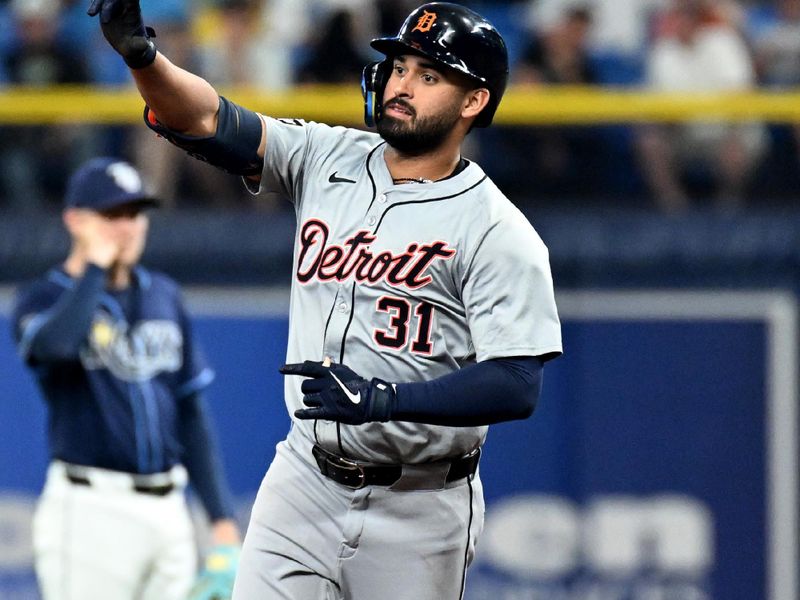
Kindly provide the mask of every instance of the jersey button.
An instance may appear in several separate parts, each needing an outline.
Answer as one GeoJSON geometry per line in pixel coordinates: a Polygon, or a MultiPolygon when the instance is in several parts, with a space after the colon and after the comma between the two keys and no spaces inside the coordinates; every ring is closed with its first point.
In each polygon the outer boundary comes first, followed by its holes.
{"type": "Polygon", "coordinates": [[[378,197],[378,201],[381,203],[385,203],[387,200],[387,196],[386,194],[382,194],[378,197]]]}
{"type": "Polygon", "coordinates": [[[377,218],[374,216],[370,216],[367,220],[367,224],[370,226],[374,226],[377,222],[377,218]]]}
{"type": "Polygon", "coordinates": [[[347,312],[348,308],[348,305],[345,303],[343,302],[338,305],[338,310],[343,313],[347,312]]]}

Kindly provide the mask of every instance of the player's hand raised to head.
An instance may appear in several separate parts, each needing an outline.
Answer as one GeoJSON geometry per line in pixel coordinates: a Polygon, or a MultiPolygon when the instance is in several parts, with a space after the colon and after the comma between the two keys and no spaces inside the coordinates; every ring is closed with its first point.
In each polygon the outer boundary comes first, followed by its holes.
{"type": "Polygon", "coordinates": [[[109,44],[122,56],[128,66],[134,70],[148,66],[156,59],[156,47],[150,38],[155,37],[155,32],[143,24],[139,0],[93,0],[87,12],[89,16],[99,15],[102,31],[109,44]]]}
{"type": "Polygon", "coordinates": [[[301,389],[304,395],[303,402],[308,408],[295,411],[295,417],[302,419],[322,419],[357,425],[373,421],[387,421],[391,418],[396,400],[396,393],[393,385],[376,378],[369,381],[363,378],[344,365],[326,362],[307,361],[300,363],[282,365],[280,372],[285,375],[297,375],[310,378],[302,382],[301,389]]]}
{"type": "Polygon", "coordinates": [[[65,223],[83,257],[87,261],[105,269],[109,267],[119,255],[121,248],[119,234],[110,222],[101,215],[90,210],[80,209],[69,209],[65,215],[65,223]]]}

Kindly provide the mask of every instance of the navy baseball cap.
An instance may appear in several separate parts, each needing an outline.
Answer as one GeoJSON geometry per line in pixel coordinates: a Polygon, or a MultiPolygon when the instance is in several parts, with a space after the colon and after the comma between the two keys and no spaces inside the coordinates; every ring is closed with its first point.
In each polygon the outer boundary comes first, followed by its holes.
{"type": "Polygon", "coordinates": [[[143,208],[159,206],[159,201],[148,193],[137,170],[127,162],[114,158],[103,157],[92,159],[83,164],[68,180],[64,203],[66,208],[83,208],[95,211],[103,211],[127,204],[141,204],[143,208]]]}

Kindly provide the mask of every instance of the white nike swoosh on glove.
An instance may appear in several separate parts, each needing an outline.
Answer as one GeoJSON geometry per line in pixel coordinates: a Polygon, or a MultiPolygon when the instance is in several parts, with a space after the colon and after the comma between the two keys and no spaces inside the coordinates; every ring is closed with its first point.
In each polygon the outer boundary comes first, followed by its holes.
{"type": "Polygon", "coordinates": [[[336,382],[348,398],[353,404],[359,404],[361,401],[360,394],[351,392],[333,372],[329,372],[336,382]]]}

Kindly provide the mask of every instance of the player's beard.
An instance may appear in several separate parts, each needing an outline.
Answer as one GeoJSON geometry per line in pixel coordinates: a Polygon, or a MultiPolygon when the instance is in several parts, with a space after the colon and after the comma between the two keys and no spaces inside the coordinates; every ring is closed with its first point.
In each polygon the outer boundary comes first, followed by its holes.
{"type": "Polygon", "coordinates": [[[403,155],[412,156],[418,156],[423,155],[441,146],[449,135],[460,117],[461,108],[460,103],[455,103],[436,115],[417,117],[416,111],[402,100],[392,99],[387,104],[394,102],[399,104],[412,113],[409,120],[401,120],[384,113],[377,123],[377,132],[388,144],[403,155]]]}

